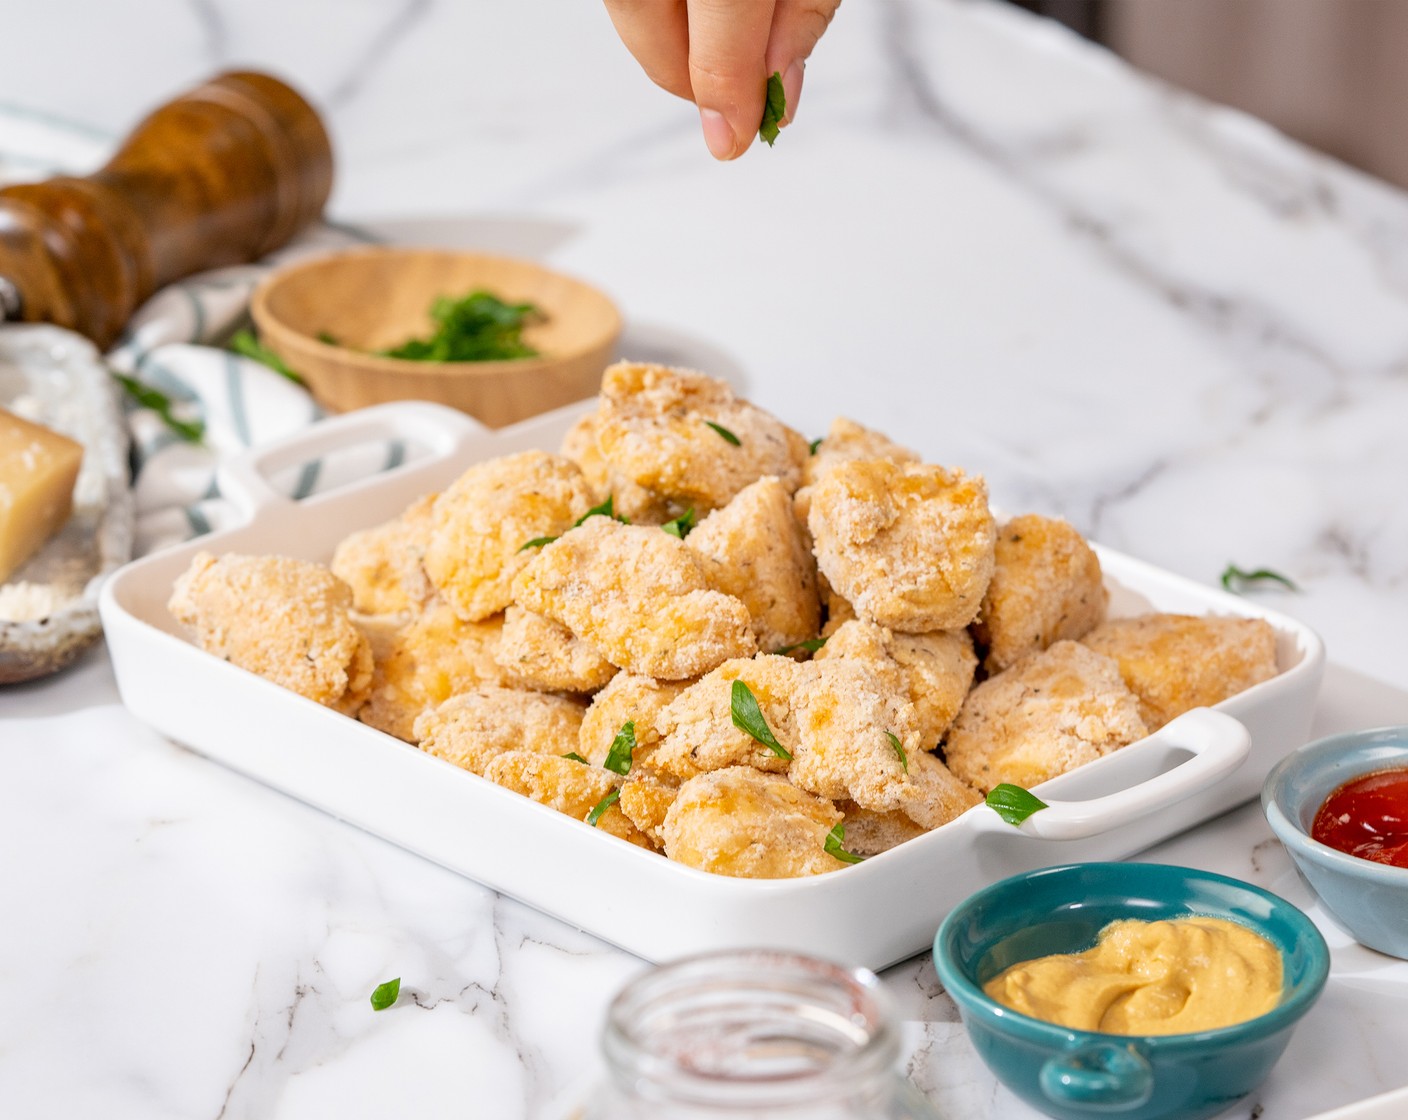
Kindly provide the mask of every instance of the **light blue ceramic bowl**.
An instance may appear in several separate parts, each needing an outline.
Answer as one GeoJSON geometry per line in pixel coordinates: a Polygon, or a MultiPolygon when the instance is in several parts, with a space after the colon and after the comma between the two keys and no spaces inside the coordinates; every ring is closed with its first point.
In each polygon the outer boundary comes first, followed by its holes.
{"type": "Polygon", "coordinates": [[[1357,776],[1384,769],[1408,767],[1408,725],[1337,735],[1305,745],[1282,760],[1271,772],[1262,790],[1262,805],[1269,824],[1328,911],[1359,943],[1396,957],[1408,958],[1408,869],[1387,866],[1346,854],[1310,838],[1310,831],[1318,808],[1334,789],[1357,776]]]}
{"type": "Polygon", "coordinates": [[[1198,1120],[1222,1111],[1261,1082],[1285,1048],[1294,1026],[1323,990],[1330,960],[1323,938],[1300,910],[1273,894],[1230,878],[1188,868],[1140,863],[1089,863],[1043,869],[1004,880],[971,896],[950,914],[938,931],[934,952],[939,977],[957,1003],[972,1043],[987,1065],[1008,1088],[1041,1112],[1066,1120],[1116,1116],[1121,1120],[1198,1120]],[[1069,1029],[1013,1012],[984,995],[981,985],[1011,964],[1051,954],[1081,951],[1093,945],[1101,928],[1119,919],[1163,920],[1191,914],[1227,918],[1252,928],[1278,947],[1283,959],[1284,991],[1280,1006],[1255,1019],[1218,1030],[1165,1036],[1123,1036],[1069,1029]]]}

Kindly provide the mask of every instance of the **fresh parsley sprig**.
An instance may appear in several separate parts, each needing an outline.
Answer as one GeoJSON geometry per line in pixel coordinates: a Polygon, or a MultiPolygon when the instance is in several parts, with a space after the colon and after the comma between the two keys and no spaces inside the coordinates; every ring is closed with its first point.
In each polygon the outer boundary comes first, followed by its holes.
{"type": "Polygon", "coordinates": [[[588,760],[586,759],[578,753],[574,751],[561,755],[562,758],[580,763],[589,765],[588,760]]]}
{"type": "Polygon", "coordinates": [[[785,655],[798,650],[802,650],[814,653],[824,647],[827,641],[827,637],[816,637],[785,646],[775,651],[777,655],[785,655]]]}
{"type": "Polygon", "coordinates": [[[711,421],[705,421],[706,425],[712,429],[727,442],[734,446],[741,446],[741,441],[732,431],[721,425],[711,421]]]}
{"type": "Polygon", "coordinates": [[[593,808],[586,817],[586,823],[596,828],[602,816],[614,805],[620,800],[620,789],[613,789],[602,798],[593,808]]]}
{"type": "Polygon", "coordinates": [[[1266,581],[1279,583],[1291,591],[1300,591],[1299,587],[1287,577],[1275,571],[1264,568],[1246,572],[1230,562],[1219,578],[1223,588],[1233,593],[1240,594],[1250,584],[1266,581]]]}
{"type": "Polygon", "coordinates": [[[691,507],[679,516],[661,525],[662,530],[681,540],[695,527],[695,510],[691,507]]]}
{"type": "Polygon", "coordinates": [[[374,1011],[384,1010],[394,1005],[399,997],[401,983],[401,979],[398,977],[380,984],[373,991],[370,998],[371,1006],[374,1011]]]}
{"type": "Polygon", "coordinates": [[[304,379],[289,367],[277,353],[259,341],[252,331],[246,328],[236,332],[229,340],[229,349],[235,353],[265,365],[296,384],[303,385],[304,379]]]}
{"type": "Polygon", "coordinates": [[[528,322],[545,318],[539,308],[530,303],[509,304],[488,291],[479,290],[459,299],[443,297],[436,299],[430,311],[436,328],[429,337],[410,339],[396,347],[378,351],[381,356],[414,361],[458,362],[513,360],[538,356],[538,351],[523,341],[522,332],[528,322]]]}
{"type": "Polygon", "coordinates": [[[626,721],[614,737],[604,764],[606,769],[623,776],[628,774],[631,768],[634,751],[636,744],[634,721],[626,721]]]}
{"type": "Polygon", "coordinates": [[[1010,783],[1000,783],[989,792],[985,800],[987,805],[994,810],[1010,825],[1019,826],[1032,814],[1048,807],[1046,803],[1024,788],[1010,783]]]}
{"type": "Polygon", "coordinates": [[[522,552],[531,548],[542,547],[552,543],[559,538],[556,536],[544,536],[531,539],[519,547],[518,552],[522,552]]]}
{"type": "MultiPolygon", "coordinates": [[[[594,516],[605,516],[613,519],[623,524],[630,524],[630,520],[626,515],[615,513],[614,508],[614,495],[608,495],[607,499],[600,504],[589,509],[574,522],[573,528],[580,527],[590,518],[594,516]]],[[[555,535],[534,538],[526,542],[517,549],[518,553],[532,548],[544,547],[560,538],[555,535]]]]}
{"type": "Polygon", "coordinates": [[[780,72],[774,71],[767,80],[765,103],[758,136],[771,147],[779,136],[781,123],[786,114],[786,96],[780,72]]]}
{"type": "Polygon", "coordinates": [[[903,770],[907,775],[908,771],[907,756],[903,746],[899,738],[892,732],[886,729],[885,733],[901,764],[903,770]]]}
{"type": "Polygon", "coordinates": [[[791,761],[792,755],[777,740],[767,724],[756,698],[747,684],[741,680],[735,680],[732,685],[731,696],[731,717],[733,725],[770,749],[776,756],[791,761]]]}
{"type": "Polygon", "coordinates": [[[838,823],[829,832],[824,843],[824,852],[845,863],[852,864],[861,862],[866,858],[844,849],[845,827],[843,823],[838,823]]]}
{"type": "Polygon", "coordinates": [[[823,437],[819,437],[809,442],[809,454],[814,457],[817,453],[819,448],[823,442],[823,437]]]}
{"type": "Polygon", "coordinates": [[[169,430],[184,441],[197,444],[202,443],[205,430],[203,421],[199,419],[191,421],[181,420],[174,415],[175,404],[165,393],[128,376],[114,372],[114,376],[129,396],[140,406],[154,411],[169,430]]]}

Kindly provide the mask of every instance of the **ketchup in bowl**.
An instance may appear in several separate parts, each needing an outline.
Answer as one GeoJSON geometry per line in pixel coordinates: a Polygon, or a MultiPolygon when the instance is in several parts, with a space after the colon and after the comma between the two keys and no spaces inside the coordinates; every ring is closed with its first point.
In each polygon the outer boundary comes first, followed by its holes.
{"type": "Polygon", "coordinates": [[[1338,850],[1367,860],[1408,869],[1408,767],[1365,774],[1340,786],[1325,800],[1316,813],[1311,832],[1313,839],[1338,850]]]}

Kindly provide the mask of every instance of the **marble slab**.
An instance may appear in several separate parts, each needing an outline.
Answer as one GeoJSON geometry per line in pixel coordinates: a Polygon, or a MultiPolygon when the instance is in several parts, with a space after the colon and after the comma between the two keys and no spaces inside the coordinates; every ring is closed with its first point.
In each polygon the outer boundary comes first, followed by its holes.
{"type": "MultiPolygon", "coordinates": [[[[909,0],[846,4],[812,62],[798,121],[777,143],[726,167],[707,158],[692,109],[653,88],[620,47],[600,6],[568,0],[375,0],[333,7],[304,0],[0,3],[0,101],[69,136],[65,165],[86,171],[140,110],[223,65],[265,65],[296,79],[325,109],[341,161],[334,216],[404,240],[445,242],[537,256],[606,287],[626,311],[631,354],[694,364],[724,376],[811,435],[847,413],[943,462],[982,471],[1003,508],[1060,514],[1108,545],[1211,584],[1229,562],[1285,571],[1303,590],[1257,592],[1323,633],[1332,659],[1316,731],[1408,721],[1408,502],[1408,198],[1235,115],[1138,77],[1099,49],[997,3],[909,0]]],[[[22,1118],[213,1118],[538,1116],[592,1071],[603,1006],[640,961],[184,751],[140,725],[121,708],[103,650],[51,681],[0,691],[0,989],[0,1112],[22,1118]],[[370,1013],[370,989],[399,974],[406,994],[391,1012],[370,1013]]],[[[1408,992],[1400,967],[1337,937],[1333,982],[1265,1087],[1227,1115],[1291,1120],[1407,1082],[1408,992]]],[[[913,961],[886,974],[907,1021],[910,1072],[948,1115],[996,1120],[1030,1116],[977,1063],[928,962],[913,961]]],[[[1254,807],[1245,807],[1147,854],[1247,877],[1305,905],[1335,939],[1254,807]]]]}

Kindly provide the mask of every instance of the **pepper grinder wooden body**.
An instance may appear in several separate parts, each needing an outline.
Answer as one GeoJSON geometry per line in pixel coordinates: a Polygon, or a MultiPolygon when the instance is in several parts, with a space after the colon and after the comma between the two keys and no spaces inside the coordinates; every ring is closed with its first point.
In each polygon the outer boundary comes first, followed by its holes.
{"type": "Polygon", "coordinates": [[[135,309],[162,285],[200,270],[252,261],[288,242],[298,231],[320,215],[331,190],[333,162],[328,137],[315,111],[291,88],[271,76],[247,71],[222,74],[163,106],[139,124],[106,167],[85,178],[66,177],[0,189],[0,318],[51,322],[80,332],[105,349],[116,339],[135,309]]]}

